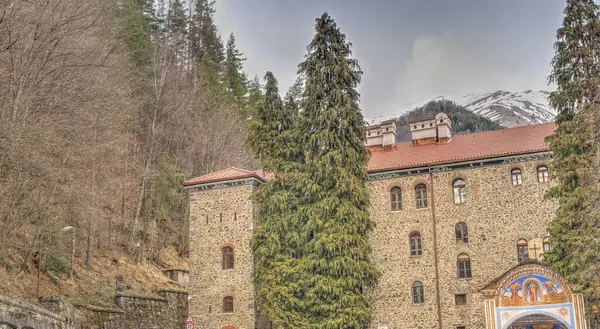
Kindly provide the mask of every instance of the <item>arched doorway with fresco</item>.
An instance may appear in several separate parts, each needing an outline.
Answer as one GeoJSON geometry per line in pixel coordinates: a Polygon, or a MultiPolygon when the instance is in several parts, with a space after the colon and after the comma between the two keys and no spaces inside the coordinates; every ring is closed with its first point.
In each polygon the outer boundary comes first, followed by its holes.
{"type": "Polygon", "coordinates": [[[527,261],[507,271],[504,275],[488,284],[485,288],[480,291],[484,294],[486,318],[486,329],[587,329],[583,295],[571,290],[561,277],[542,264],[535,261],[527,261]]]}

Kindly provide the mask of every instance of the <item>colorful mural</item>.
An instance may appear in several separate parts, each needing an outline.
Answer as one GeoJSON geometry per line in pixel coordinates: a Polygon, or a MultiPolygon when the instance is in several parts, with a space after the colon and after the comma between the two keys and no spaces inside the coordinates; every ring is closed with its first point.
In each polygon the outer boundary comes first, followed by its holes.
{"type": "Polygon", "coordinates": [[[518,278],[506,285],[502,293],[500,302],[502,307],[517,306],[527,306],[545,304],[556,304],[567,303],[569,300],[569,295],[559,283],[551,279],[541,275],[531,275],[518,278]]]}

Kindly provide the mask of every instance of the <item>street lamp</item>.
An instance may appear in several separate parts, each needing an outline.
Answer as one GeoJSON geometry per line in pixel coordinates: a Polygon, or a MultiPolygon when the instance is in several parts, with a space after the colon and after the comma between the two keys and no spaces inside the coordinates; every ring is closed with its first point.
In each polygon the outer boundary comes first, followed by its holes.
{"type": "Polygon", "coordinates": [[[71,264],[70,272],[70,276],[68,277],[72,278],[73,276],[74,259],[75,251],[75,228],[72,226],[66,226],[61,230],[64,232],[68,231],[72,231],[72,238],[71,251],[71,255],[70,266],[71,264]]]}

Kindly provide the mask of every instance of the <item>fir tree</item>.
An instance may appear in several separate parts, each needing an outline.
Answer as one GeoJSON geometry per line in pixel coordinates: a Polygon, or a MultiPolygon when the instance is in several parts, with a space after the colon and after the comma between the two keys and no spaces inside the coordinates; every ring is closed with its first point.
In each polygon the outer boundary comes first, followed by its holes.
{"type": "Polygon", "coordinates": [[[246,59],[241,56],[243,55],[236,47],[234,34],[231,33],[226,46],[226,57],[224,65],[224,77],[227,88],[232,94],[237,103],[241,104],[243,99],[246,95],[247,91],[247,78],[243,71],[243,63],[246,59]]]}
{"type": "Polygon", "coordinates": [[[197,62],[201,62],[206,57],[213,67],[213,70],[221,74],[223,69],[222,65],[225,58],[224,49],[222,41],[218,34],[218,30],[214,22],[214,1],[204,0],[197,0],[194,8],[194,12],[191,17],[189,42],[190,48],[190,57],[197,62]]]}
{"type": "Polygon", "coordinates": [[[172,50],[172,51],[181,64],[185,60],[187,53],[186,49],[187,43],[187,17],[181,0],[173,0],[170,5],[168,14],[167,29],[169,33],[168,38],[168,44],[172,50]]]}
{"type": "Polygon", "coordinates": [[[121,24],[119,32],[119,38],[126,46],[132,61],[137,68],[146,69],[150,63],[150,51],[152,47],[150,36],[151,27],[147,18],[143,14],[144,10],[143,3],[138,0],[124,0],[120,12],[121,20],[121,24]]]}
{"type": "Polygon", "coordinates": [[[248,144],[262,163],[264,169],[275,174],[275,179],[262,185],[254,196],[259,205],[259,222],[251,243],[256,259],[254,278],[257,288],[257,299],[259,303],[259,312],[286,328],[304,328],[306,323],[302,314],[301,303],[302,299],[301,270],[299,258],[302,254],[300,234],[301,228],[298,206],[301,200],[296,181],[302,163],[292,161],[302,153],[299,149],[293,127],[297,113],[293,110],[286,110],[278,91],[277,81],[271,72],[267,72],[265,76],[266,82],[265,93],[257,109],[253,114],[249,129],[248,144]]]}
{"type": "Polygon", "coordinates": [[[351,45],[330,16],[325,12],[316,22],[316,34],[309,45],[305,61],[299,65],[299,74],[304,78],[305,84],[299,129],[306,156],[306,171],[302,182],[303,194],[303,204],[301,212],[306,222],[303,232],[307,240],[305,255],[301,258],[304,271],[304,295],[303,306],[309,321],[307,328],[368,328],[371,315],[371,307],[365,291],[376,284],[379,273],[369,259],[370,250],[367,237],[373,226],[368,214],[367,174],[366,169],[369,153],[365,146],[366,138],[366,125],[359,106],[359,95],[356,89],[361,80],[362,72],[356,60],[351,57],[351,45]]]}
{"type": "Polygon", "coordinates": [[[264,95],[263,94],[263,87],[260,82],[257,75],[252,79],[254,80],[249,81],[247,86],[248,92],[246,104],[246,112],[251,116],[255,115],[258,108],[263,100],[264,95]]]}
{"type": "Polygon", "coordinates": [[[597,129],[597,120],[600,116],[600,107],[598,103],[600,80],[600,30],[599,7],[591,0],[568,0],[564,13],[563,25],[557,30],[556,53],[552,61],[553,70],[548,80],[557,84],[557,90],[550,95],[550,105],[557,110],[557,130],[549,139],[554,158],[552,165],[554,178],[558,182],[548,193],[549,197],[557,199],[559,205],[555,217],[549,226],[552,249],[544,255],[544,260],[567,279],[573,286],[583,290],[591,305],[598,305],[600,299],[597,275],[600,269],[600,220],[594,207],[598,204],[597,167],[598,144],[593,142],[597,129]]]}

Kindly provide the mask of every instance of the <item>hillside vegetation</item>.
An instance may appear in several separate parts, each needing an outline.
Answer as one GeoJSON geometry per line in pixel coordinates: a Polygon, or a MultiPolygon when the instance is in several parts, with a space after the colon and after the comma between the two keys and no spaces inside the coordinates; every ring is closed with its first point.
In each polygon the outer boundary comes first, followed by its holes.
{"type": "Polygon", "coordinates": [[[444,112],[450,116],[452,120],[453,134],[457,135],[483,131],[502,129],[503,127],[496,123],[480,115],[467,110],[465,107],[448,100],[441,100],[437,101],[432,101],[423,106],[410,111],[396,119],[397,129],[396,141],[399,142],[411,141],[411,136],[408,123],[409,119],[434,115],[440,112],[444,112]]]}
{"type": "Polygon", "coordinates": [[[148,290],[166,282],[160,271],[163,267],[186,266],[182,260],[187,251],[186,200],[182,184],[185,179],[232,165],[253,169],[258,166],[239,141],[246,137],[245,121],[249,111],[262,98],[262,87],[258,80],[249,81],[242,69],[244,58],[237,49],[233,34],[223,43],[213,21],[213,3],[206,0],[194,1],[193,11],[188,14],[188,2],[179,0],[154,2],[150,0],[58,0],[36,1],[0,0],[0,157],[0,279],[0,292],[36,299],[37,271],[41,271],[42,293],[94,296],[90,289],[114,291],[117,259],[130,271],[119,273],[122,289],[148,290]],[[73,236],[75,261],[72,269],[71,256],[73,236]]]}

